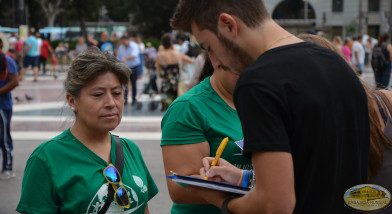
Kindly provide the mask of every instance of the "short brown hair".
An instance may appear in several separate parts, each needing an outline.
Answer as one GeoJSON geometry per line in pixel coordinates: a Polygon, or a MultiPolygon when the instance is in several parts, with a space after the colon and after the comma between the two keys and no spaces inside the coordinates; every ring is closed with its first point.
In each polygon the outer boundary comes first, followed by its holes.
{"type": "Polygon", "coordinates": [[[85,51],[76,57],[71,66],[69,70],[66,78],[64,82],[64,87],[66,92],[70,94],[75,98],[79,97],[81,89],[88,83],[96,77],[103,73],[107,72],[111,72],[115,74],[118,78],[123,88],[125,88],[128,84],[129,77],[131,73],[130,68],[123,63],[117,60],[117,58],[108,52],[102,52],[96,47],[90,47],[85,51]]]}
{"type": "Polygon", "coordinates": [[[173,28],[182,31],[191,32],[191,23],[194,21],[201,30],[208,29],[216,34],[219,15],[222,13],[227,13],[235,16],[239,18],[250,28],[254,28],[261,24],[263,20],[270,16],[266,9],[262,0],[180,0],[175,11],[173,16],[170,21],[173,28]]]}

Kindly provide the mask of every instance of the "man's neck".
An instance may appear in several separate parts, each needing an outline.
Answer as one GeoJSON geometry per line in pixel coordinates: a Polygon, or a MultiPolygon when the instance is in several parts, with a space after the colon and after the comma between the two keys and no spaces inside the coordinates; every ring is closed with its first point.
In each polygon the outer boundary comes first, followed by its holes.
{"type": "Polygon", "coordinates": [[[252,29],[244,26],[243,31],[240,35],[244,38],[240,41],[243,41],[241,45],[248,51],[253,60],[256,60],[260,55],[269,50],[277,47],[297,43],[303,41],[294,36],[290,36],[291,34],[280,26],[274,21],[272,19],[264,20],[264,23],[257,29],[252,29]]]}

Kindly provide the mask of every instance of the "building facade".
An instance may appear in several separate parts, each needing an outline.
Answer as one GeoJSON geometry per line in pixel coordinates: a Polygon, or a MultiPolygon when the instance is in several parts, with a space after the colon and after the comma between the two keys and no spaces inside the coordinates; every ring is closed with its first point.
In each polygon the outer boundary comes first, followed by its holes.
{"type": "Polygon", "coordinates": [[[337,35],[344,37],[349,36],[355,36],[359,34],[367,34],[376,38],[382,33],[391,33],[392,19],[392,0],[263,0],[273,19],[286,29],[295,34],[302,33],[311,30],[322,31],[326,37],[330,37],[337,35]]]}

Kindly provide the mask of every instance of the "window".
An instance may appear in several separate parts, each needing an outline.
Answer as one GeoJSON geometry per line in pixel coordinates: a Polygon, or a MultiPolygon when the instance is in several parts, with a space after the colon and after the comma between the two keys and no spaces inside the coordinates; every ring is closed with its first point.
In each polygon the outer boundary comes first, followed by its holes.
{"type": "Polygon", "coordinates": [[[380,9],[380,0],[368,0],[368,11],[371,12],[378,12],[380,9]]]}
{"type": "Polygon", "coordinates": [[[377,39],[379,37],[380,27],[377,25],[369,25],[368,27],[367,34],[372,37],[377,39]]]}
{"type": "Polygon", "coordinates": [[[342,38],[343,34],[343,27],[341,26],[333,26],[332,29],[332,33],[331,31],[332,36],[341,36],[342,38]]]}
{"type": "Polygon", "coordinates": [[[332,0],[332,11],[335,12],[343,12],[343,0],[332,0]]]}

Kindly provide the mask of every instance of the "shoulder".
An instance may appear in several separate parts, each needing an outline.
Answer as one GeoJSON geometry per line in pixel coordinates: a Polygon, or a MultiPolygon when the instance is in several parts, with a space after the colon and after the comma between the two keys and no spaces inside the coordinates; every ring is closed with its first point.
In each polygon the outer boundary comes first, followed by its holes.
{"type": "Polygon", "coordinates": [[[122,142],[123,146],[125,146],[126,149],[127,147],[128,153],[134,154],[138,154],[141,155],[141,153],[140,149],[137,145],[136,143],[131,140],[127,138],[121,138],[120,136],[120,138],[122,142]]]}

